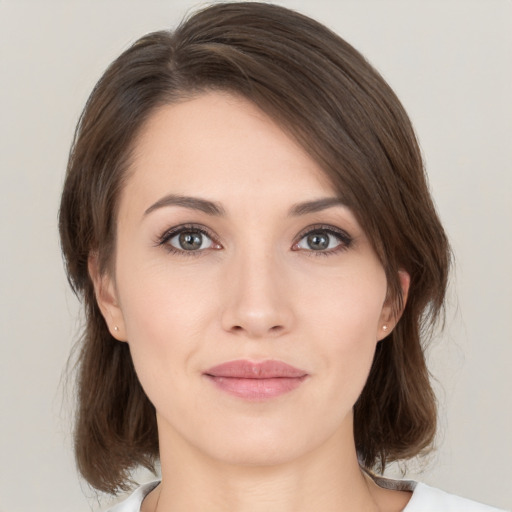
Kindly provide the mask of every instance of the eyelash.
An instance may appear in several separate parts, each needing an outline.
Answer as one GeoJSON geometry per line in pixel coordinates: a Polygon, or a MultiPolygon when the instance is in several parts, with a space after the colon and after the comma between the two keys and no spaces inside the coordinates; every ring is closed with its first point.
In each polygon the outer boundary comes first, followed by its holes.
{"type": "Polygon", "coordinates": [[[300,242],[304,238],[315,233],[327,234],[336,238],[339,243],[336,247],[330,249],[314,251],[315,250],[302,250],[301,248],[293,249],[297,251],[303,251],[309,256],[317,257],[324,256],[328,256],[348,250],[353,242],[353,238],[345,231],[330,225],[318,224],[317,225],[307,226],[297,237],[297,242],[294,243],[292,247],[296,247],[300,242]]]}
{"type": "Polygon", "coordinates": [[[221,245],[216,240],[215,235],[205,227],[193,224],[186,224],[182,225],[176,226],[164,232],[157,240],[157,246],[164,246],[167,251],[172,254],[176,254],[182,256],[194,256],[196,257],[202,254],[204,250],[191,251],[181,250],[168,243],[172,238],[185,232],[199,233],[205,236],[211,240],[214,245],[221,245]]]}
{"type": "MultiPolygon", "coordinates": [[[[307,227],[297,236],[297,240],[292,246],[292,250],[304,252],[309,256],[328,256],[339,252],[346,251],[351,245],[353,241],[352,237],[345,231],[330,225],[317,224],[307,227]],[[307,250],[297,247],[300,242],[306,237],[317,232],[334,236],[340,243],[336,247],[326,250],[307,250]]],[[[221,246],[212,232],[203,226],[192,224],[184,224],[172,228],[164,232],[158,239],[156,245],[159,246],[164,246],[169,253],[184,256],[192,256],[196,257],[201,255],[206,249],[191,251],[179,249],[173,246],[168,242],[174,237],[188,231],[202,234],[210,239],[214,245],[221,246]]]]}

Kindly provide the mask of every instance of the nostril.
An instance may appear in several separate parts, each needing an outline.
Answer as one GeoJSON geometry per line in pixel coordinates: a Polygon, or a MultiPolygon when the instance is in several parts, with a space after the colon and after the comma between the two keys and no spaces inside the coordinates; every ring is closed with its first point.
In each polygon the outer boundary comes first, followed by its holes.
{"type": "MultiPolygon", "coordinates": [[[[277,334],[281,333],[284,329],[284,326],[280,325],[276,325],[271,327],[265,332],[273,334],[277,334]]],[[[242,326],[238,325],[233,325],[230,330],[234,333],[246,331],[247,329],[242,326]]]]}

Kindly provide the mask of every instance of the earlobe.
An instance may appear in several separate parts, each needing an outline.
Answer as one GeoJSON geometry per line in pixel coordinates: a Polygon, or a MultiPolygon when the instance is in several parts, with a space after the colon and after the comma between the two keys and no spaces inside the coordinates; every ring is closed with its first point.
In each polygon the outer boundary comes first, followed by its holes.
{"type": "Polygon", "coordinates": [[[410,284],[410,274],[401,268],[398,273],[402,294],[402,301],[398,304],[392,304],[391,301],[387,301],[383,308],[379,324],[377,335],[377,340],[380,341],[390,334],[398,322],[405,308],[408,296],[410,284]]]}
{"type": "Polygon", "coordinates": [[[112,336],[120,341],[126,341],[124,321],[121,308],[119,304],[116,287],[113,277],[109,274],[100,272],[97,253],[90,253],[88,260],[88,270],[94,287],[97,304],[105,320],[107,326],[112,336]]]}

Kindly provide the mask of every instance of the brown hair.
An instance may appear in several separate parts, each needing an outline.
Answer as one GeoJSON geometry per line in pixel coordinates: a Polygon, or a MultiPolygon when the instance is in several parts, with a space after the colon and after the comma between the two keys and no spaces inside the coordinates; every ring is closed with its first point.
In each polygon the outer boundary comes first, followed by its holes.
{"type": "Polygon", "coordinates": [[[339,194],[349,204],[371,241],[386,272],[390,299],[401,309],[402,301],[398,270],[403,268],[412,276],[408,299],[399,323],[387,339],[378,344],[369,378],[353,410],[356,447],[363,467],[381,470],[387,462],[416,456],[431,445],[436,427],[436,407],[420,336],[427,333],[442,312],[450,258],[449,246],[428,191],[419,148],[410,122],[398,99],[383,79],[354,48],[318,22],[282,7],[254,2],[215,4],[185,20],[174,32],[164,31],[143,36],[111,64],[92,92],[78,125],[68,164],[59,217],[60,236],[69,280],[75,292],[83,299],[87,319],[78,359],[78,400],[75,436],[76,459],[80,472],[96,489],[111,492],[128,487],[130,470],[140,464],[151,468],[159,455],[155,411],[139,384],[126,343],[119,343],[110,335],[96,302],[88,267],[89,254],[97,252],[101,272],[108,272],[115,254],[116,208],[136,136],[149,116],[161,105],[176,102],[214,88],[239,94],[254,102],[294,136],[324,170],[339,194]]]}

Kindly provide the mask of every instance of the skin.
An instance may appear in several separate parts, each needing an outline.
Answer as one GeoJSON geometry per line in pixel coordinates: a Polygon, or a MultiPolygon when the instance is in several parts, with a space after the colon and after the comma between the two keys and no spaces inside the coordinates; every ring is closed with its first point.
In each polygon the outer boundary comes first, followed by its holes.
{"type": "MultiPolygon", "coordinates": [[[[386,301],[387,284],[384,271],[367,237],[349,208],[338,203],[314,212],[289,214],[296,204],[335,197],[333,188],[317,164],[271,119],[247,100],[217,92],[158,109],[149,119],[138,138],[126,185],[120,198],[114,275],[98,275],[95,258],[90,258],[90,269],[100,306],[111,331],[119,341],[129,343],[138,378],[157,411],[163,483],[144,500],[143,511],[295,511],[402,510],[411,495],[379,488],[359,470],[354,444],[352,408],[366,382],[376,345],[395,327],[391,304],[386,301]],[[237,359],[282,361],[305,371],[309,376],[293,391],[267,400],[249,401],[220,391],[203,373],[212,366],[237,359]],[[207,230],[210,237],[203,236],[200,248],[186,252],[176,236],[161,240],[168,229],[185,224],[207,230]],[[196,209],[194,204],[161,204],[170,193],[214,202],[224,213],[218,216],[196,209]],[[319,226],[330,247],[324,250],[312,249],[306,234],[319,226]]],[[[405,295],[409,276],[400,272],[405,295]]]]}

